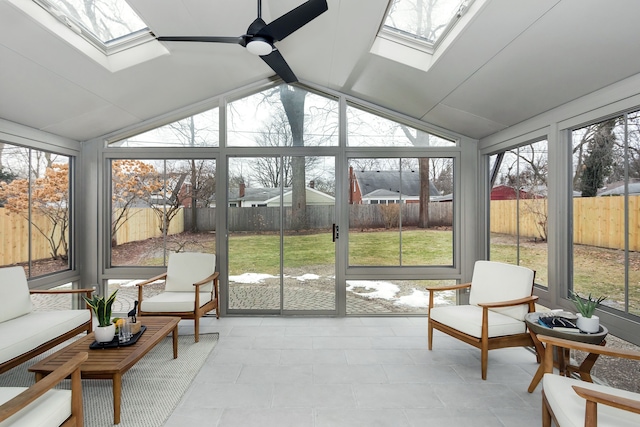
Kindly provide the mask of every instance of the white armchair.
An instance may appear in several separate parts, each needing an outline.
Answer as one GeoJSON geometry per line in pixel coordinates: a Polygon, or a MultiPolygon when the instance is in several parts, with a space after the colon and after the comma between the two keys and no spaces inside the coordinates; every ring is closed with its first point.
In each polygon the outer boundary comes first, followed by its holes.
{"type": "Polygon", "coordinates": [[[194,326],[195,342],[199,342],[199,318],[212,310],[216,310],[216,317],[219,318],[218,274],[215,270],[216,258],[215,254],[184,252],[186,253],[172,253],[169,257],[167,268],[167,272],[138,284],[138,316],[176,316],[185,319],[194,319],[194,326]],[[149,298],[144,299],[143,287],[163,279],[165,283],[164,292],[149,298]]]}
{"type": "Polygon", "coordinates": [[[640,352],[618,349],[566,340],[542,335],[537,335],[538,339],[547,346],[544,355],[544,370],[542,398],[543,402],[543,416],[542,423],[543,427],[551,427],[552,419],[557,426],[594,427],[598,425],[604,426],[627,427],[640,426],[640,394],[603,385],[595,384],[559,375],[553,375],[553,353],[548,346],[556,346],[561,348],[578,350],[594,354],[625,358],[633,360],[640,360],[640,352]]]}
{"type": "Polygon", "coordinates": [[[429,292],[428,349],[432,351],[433,329],[439,330],[478,348],[481,350],[481,365],[482,379],[486,380],[488,361],[488,350],[499,348],[525,346],[534,346],[524,320],[525,313],[535,311],[535,301],[539,298],[532,295],[535,272],[525,267],[489,261],[477,261],[474,266],[472,282],[448,287],[426,287],[429,292]],[[464,289],[470,288],[469,305],[463,305],[434,307],[434,293],[438,291],[464,289]]]}
{"type": "Polygon", "coordinates": [[[51,426],[80,427],[84,426],[80,365],[89,357],[85,351],[76,355],[43,379],[30,387],[0,387],[0,427],[25,427],[30,426],[47,427],[51,426]],[[53,389],[56,385],[69,376],[71,377],[71,390],[53,389]]]}

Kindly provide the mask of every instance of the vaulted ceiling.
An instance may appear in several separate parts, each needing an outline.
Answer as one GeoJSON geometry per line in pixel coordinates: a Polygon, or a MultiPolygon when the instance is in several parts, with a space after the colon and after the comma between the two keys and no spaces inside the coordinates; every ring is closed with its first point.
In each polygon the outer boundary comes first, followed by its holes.
{"type": "MultiPolygon", "coordinates": [[[[473,138],[479,139],[640,72],[637,19],[640,14],[639,0],[478,0],[433,56],[376,39],[389,1],[385,0],[328,0],[329,10],[276,45],[301,82],[335,90],[473,138]]],[[[7,0],[0,2],[0,118],[73,139],[83,141],[121,129],[264,79],[274,78],[274,73],[264,62],[237,45],[205,43],[162,43],[155,40],[109,57],[102,57],[69,29],[52,19],[46,20],[30,0],[7,0]]],[[[256,0],[127,0],[156,35],[242,35],[256,16],[256,0]]],[[[262,17],[267,23],[301,4],[303,0],[264,0],[262,17]]]]}

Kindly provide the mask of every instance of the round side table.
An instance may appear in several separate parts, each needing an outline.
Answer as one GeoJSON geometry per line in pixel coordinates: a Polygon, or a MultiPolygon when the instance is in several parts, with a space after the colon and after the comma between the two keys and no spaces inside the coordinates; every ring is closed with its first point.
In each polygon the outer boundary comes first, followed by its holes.
{"type": "MultiPolygon", "coordinates": [[[[538,334],[579,342],[597,345],[605,345],[608,332],[607,328],[601,324],[598,332],[592,334],[560,331],[540,325],[538,320],[541,313],[537,312],[525,314],[525,322],[534,343],[540,362],[544,357],[545,347],[537,338],[538,334]]],[[[571,372],[577,372],[580,376],[582,380],[592,382],[590,372],[599,355],[590,353],[579,366],[573,366],[566,362],[570,360],[568,349],[564,349],[558,348],[556,355],[558,366],[560,373],[569,376],[571,372]]],[[[528,388],[529,393],[533,392],[542,378],[544,371],[544,367],[541,363],[528,388]]]]}

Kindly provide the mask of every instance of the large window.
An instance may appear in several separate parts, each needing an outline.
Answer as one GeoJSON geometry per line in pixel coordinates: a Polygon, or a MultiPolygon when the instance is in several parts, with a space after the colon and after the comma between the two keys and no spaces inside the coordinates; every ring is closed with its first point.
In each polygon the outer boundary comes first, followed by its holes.
{"type": "Polygon", "coordinates": [[[547,287],[548,281],[547,242],[548,224],[547,191],[548,161],[548,141],[542,140],[490,156],[490,178],[491,182],[490,205],[490,260],[526,266],[536,271],[536,283],[547,287]]]}
{"type": "Polygon", "coordinates": [[[638,214],[640,207],[640,112],[635,112],[604,120],[572,131],[573,170],[573,290],[585,298],[589,294],[607,297],[603,304],[616,310],[636,315],[640,315],[640,239],[638,214]]]}
{"type": "Polygon", "coordinates": [[[3,143],[0,148],[0,239],[3,243],[0,255],[0,266],[20,265],[24,267],[29,278],[70,269],[71,238],[70,229],[71,207],[71,158],[67,156],[3,143]]]}
{"type": "Polygon", "coordinates": [[[215,215],[216,165],[214,160],[200,159],[169,159],[157,160],[119,159],[111,161],[111,265],[161,266],[166,265],[169,252],[197,251],[202,252],[215,252],[215,235],[211,233],[215,228],[215,215]]]}
{"type": "Polygon", "coordinates": [[[349,158],[349,266],[453,266],[453,159],[437,157],[429,158],[349,158]]]}

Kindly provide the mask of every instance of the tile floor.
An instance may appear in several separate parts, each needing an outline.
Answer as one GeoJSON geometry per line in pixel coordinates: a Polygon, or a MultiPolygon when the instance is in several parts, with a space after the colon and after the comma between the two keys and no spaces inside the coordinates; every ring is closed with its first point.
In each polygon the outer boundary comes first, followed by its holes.
{"type": "MultiPolygon", "coordinates": [[[[493,350],[489,352],[488,381],[480,380],[480,351],[438,332],[434,337],[433,351],[427,351],[426,317],[293,318],[268,317],[226,317],[221,319],[204,318],[201,327],[204,332],[220,332],[219,342],[190,388],[164,427],[203,426],[233,427],[272,426],[318,427],[363,426],[513,426],[541,426],[541,402],[540,385],[532,395],[526,390],[537,367],[535,355],[524,348],[493,350]]],[[[186,323],[180,329],[186,331],[193,327],[186,323]]]]}

